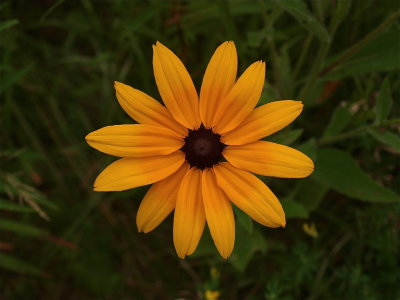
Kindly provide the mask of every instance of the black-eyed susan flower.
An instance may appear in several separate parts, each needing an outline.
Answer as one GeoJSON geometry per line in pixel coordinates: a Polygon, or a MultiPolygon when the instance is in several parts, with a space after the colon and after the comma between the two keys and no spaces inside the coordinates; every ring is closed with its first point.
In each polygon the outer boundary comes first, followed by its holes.
{"type": "Polygon", "coordinates": [[[232,253],[235,237],[235,225],[231,202],[260,224],[270,227],[286,226],[285,215],[279,200],[265,184],[252,173],[273,177],[300,178],[308,176],[313,170],[313,162],[307,156],[292,148],[260,139],[272,134],[289,124],[301,113],[303,106],[300,101],[287,100],[272,102],[255,108],[263,88],[265,77],[265,62],[258,61],[249,66],[237,81],[237,53],[233,42],[226,42],[219,46],[210,61],[205,73],[199,96],[188,72],[178,57],[158,41],[153,47],[153,65],[155,78],[164,106],[151,97],[140,91],[118,82],[114,83],[119,104],[138,124],[109,126],[90,133],[86,138],[87,142],[98,150],[121,158],[110,165],[98,176],[94,184],[94,191],[119,191],[152,184],[140,205],[137,215],[138,231],[147,233],[159,225],[174,210],[173,239],[178,256],[182,258],[193,253],[202,235],[206,222],[219,253],[226,258],[232,253]]]}

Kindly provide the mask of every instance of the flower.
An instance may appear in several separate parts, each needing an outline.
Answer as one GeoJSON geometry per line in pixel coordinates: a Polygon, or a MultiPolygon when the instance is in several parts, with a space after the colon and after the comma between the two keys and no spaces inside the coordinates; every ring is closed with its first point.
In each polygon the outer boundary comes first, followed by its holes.
{"type": "Polygon", "coordinates": [[[315,223],[310,223],[305,222],[302,227],[304,232],[311,237],[316,238],[317,238],[319,234],[318,233],[315,223]]]}
{"type": "Polygon", "coordinates": [[[208,300],[218,300],[219,296],[220,296],[220,292],[219,291],[207,290],[206,289],[205,295],[205,299],[208,300]]]}
{"type": "Polygon", "coordinates": [[[199,96],[188,72],[183,64],[173,52],[159,42],[153,45],[153,66],[156,83],[165,106],[142,92],[119,82],[115,82],[117,99],[122,107],[138,124],[108,126],[93,132],[85,137],[89,145],[100,151],[120,158],[103,170],[94,183],[94,191],[119,191],[152,184],[139,207],[136,220],[139,232],[149,232],[156,227],[174,210],[173,239],[178,256],[182,258],[193,253],[199,242],[206,222],[219,253],[226,258],[232,253],[235,237],[235,224],[231,202],[260,224],[270,227],[284,227],[286,223],[284,211],[278,199],[266,185],[252,173],[268,176],[290,178],[301,178],[310,175],[314,168],[312,160],[302,153],[289,147],[260,139],[275,133],[290,123],[301,113],[303,106],[300,101],[287,100],[272,102],[255,108],[263,88],[265,77],[265,62],[258,61],[249,66],[236,82],[237,56],[235,44],[231,40],[219,46],[211,58],[205,73],[199,96]]]}

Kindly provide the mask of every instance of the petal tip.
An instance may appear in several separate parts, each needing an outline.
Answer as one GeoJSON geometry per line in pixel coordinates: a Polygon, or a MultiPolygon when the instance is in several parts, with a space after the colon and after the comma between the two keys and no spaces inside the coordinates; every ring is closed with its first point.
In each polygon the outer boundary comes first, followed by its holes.
{"type": "Polygon", "coordinates": [[[315,166],[313,160],[311,158],[304,154],[306,156],[307,160],[307,166],[304,168],[305,172],[306,172],[304,177],[307,177],[312,174],[315,168],[315,166]]]}
{"type": "Polygon", "coordinates": [[[233,248],[227,251],[226,250],[224,251],[219,251],[220,254],[222,258],[226,260],[227,259],[229,258],[233,250],[233,248]]]}
{"type": "Polygon", "coordinates": [[[159,41],[156,41],[156,44],[153,44],[153,49],[168,49],[168,47],[167,47],[159,41]]]}
{"type": "Polygon", "coordinates": [[[92,132],[88,134],[85,136],[85,139],[87,143],[88,143],[90,139],[92,132]]]}
{"type": "Polygon", "coordinates": [[[312,160],[310,159],[311,160],[311,164],[308,171],[309,173],[306,175],[308,176],[312,174],[314,172],[315,166],[312,160]]]}
{"type": "Polygon", "coordinates": [[[234,41],[230,40],[229,41],[225,41],[225,42],[221,44],[223,45],[227,45],[228,46],[235,47],[234,41]]]}

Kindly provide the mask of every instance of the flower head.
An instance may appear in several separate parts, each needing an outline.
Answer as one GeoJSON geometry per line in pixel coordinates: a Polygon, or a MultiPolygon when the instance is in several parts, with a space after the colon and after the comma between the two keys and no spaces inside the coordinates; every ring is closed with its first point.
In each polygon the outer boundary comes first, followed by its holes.
{"type": "Polygon", "coordinates": [[[312,173],[314,166],[310,158],[295,149],[260,139],[276,132],[289,124],[301,113],[303,106],[300,101],[287,100],[272,102],[255,108],[263,88],[265,77],[265,63],[261,61],[252,63],[236,81],[237,65],[237,56],[234,42],[226,42],[219,46],[210,61],[205,73],[199,96],[188,72],[178,57],[158,41],[153,47],[153,63],[155,79],[164,105],[140,91],[119,82],[115,83],[117,97],[121,106],[138,124],[108,126],[91,133],[85,138],[89,144],[98,150],[121,158],[110,165],[98,176],[94,184],[94,191],[119,191],[152,184],[140,205],[137,215],[138,230],[146,233],[154,229],[174,210],[173,240],[178,256],[182,258],[194,252],[202,235],[206,222],[216,246],[222,257],[226,258],[232,253],[235,237],[235,225],[231,202],[260,224],[270,227],[285,227],[285,215],[279,200],[265,184],[252,173],[268,176],[290,178],[302,178],[312,173]]]}

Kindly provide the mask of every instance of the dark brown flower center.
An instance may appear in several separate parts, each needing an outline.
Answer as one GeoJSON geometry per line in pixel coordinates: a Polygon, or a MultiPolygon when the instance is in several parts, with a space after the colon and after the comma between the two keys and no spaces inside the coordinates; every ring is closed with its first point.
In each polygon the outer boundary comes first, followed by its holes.
{"type": "Polygon", "coordinates": [[[220,141],[221,136],[213,132],[212,129],[206,129],[202,124],[199,129],[195,130],[189,130],[189,134],[184,138],[185,143],[181,150],[186,154],[186,159],[190,165],[190,167],[196,167],[202,170],[206,168],[212,167],[213,165],[217,164],[223,159],[222,152],[226,145],[220,141]]]}

